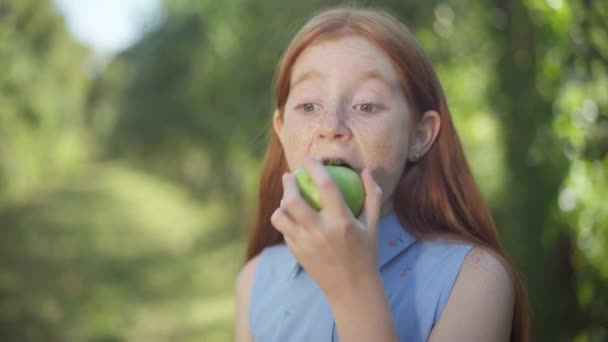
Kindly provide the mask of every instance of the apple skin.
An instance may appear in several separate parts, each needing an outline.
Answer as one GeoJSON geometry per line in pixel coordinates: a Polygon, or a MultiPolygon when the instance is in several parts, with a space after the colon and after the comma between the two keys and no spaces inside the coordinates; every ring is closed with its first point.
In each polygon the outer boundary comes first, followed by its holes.
{"type": "MultiPolygon", "coordinates": [[[[326,170],[328,171],[341,193],[348,207],[355,217],[358,216],[363,206],[365,195],[364,188],[360,176],[353,170],[347,167],[332,165],[325,165],[326,170]]],[[[306,170],[300,166],[294,173],[302,196],[310,206],[318,210],[322,208],[320,196],[317,188],[314,182],[306,170]]]]}

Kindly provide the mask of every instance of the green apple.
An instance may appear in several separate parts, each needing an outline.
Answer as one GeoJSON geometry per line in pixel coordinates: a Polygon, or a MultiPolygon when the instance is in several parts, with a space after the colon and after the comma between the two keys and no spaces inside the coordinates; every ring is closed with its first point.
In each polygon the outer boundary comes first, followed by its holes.
{"type": "MultiPolygon", "coordinates": [[[[353,170],[347,167],[334,165],[325,165],[326,168],[342,194],[347,206],[356,218],[361,211],[364,201],[364,188],[360,176],[353,170]]],[[[302,196],[307,202],[312,207],[318,210],[322,208],[320,196],[317,188],[313,180],[305,169],[302,167],[297,169],[294,173],[302,196]]]]}

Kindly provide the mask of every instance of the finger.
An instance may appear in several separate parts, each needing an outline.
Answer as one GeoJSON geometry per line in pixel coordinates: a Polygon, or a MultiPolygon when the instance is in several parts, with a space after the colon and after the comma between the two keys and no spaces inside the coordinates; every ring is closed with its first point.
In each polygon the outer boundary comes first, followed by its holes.
{"type": "Polygon", "coordinates": [[[319,192],[322,208],[321,210],[326,212],[333,217],[347,217],[349,213],[348,209],[340,191],[331,176],[322,163],[308,156],[305,161],[305,167],[309,173],[319,192]]]}
{"type": "Polygon", "coordinates": [[[366,227],[369,227],[374,230],[377,230],[377,226],[379,218],[382,200],[382,190],[375,181],[373,177],[370,169],[367,168],[362,171],[361,176],[365,192],[365,199],[363,212],[360,216],[360,220],[364,223],[366,227]]]}
{"type": "Polygon", "coordinates": [[[310,207],[302,197],[295,176],[291,173],[285,173],[282,178],[284,193],[281,205],[287,212],[294,222],[298,223],[299,227],[311,227],[317,221],[318,213],[311,207],[310,207]]]}
{"type": "Polygon", "coordinates": [[[288,237],[291,239],[296,239],[298,231],[296,223],[291,219],[286,211],[281,206],[275,210],[270,219],[271,222],[275,229],[276,229],[284,235],[284,237],[288,237]]]}

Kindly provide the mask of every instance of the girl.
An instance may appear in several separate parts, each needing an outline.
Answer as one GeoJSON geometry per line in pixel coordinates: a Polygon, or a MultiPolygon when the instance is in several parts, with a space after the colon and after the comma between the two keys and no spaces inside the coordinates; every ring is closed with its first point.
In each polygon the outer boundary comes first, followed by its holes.
{"type": "Polygon", "coordinates": [[[440,83],[428,57],[404,25],[383,11],[349,8],[338,8],[321,12],[310,20],[295,36],[281,59],[276,81],[273,129],[265,157],[260,184],[257,218],[250,238],[246,264],[237,277],[235,337],[237,342],[252,341],[371,341],[527,341],[527,305],[522,284],[506,257],[490,214],[468,168],[440,83]],[[338,189],[323,165],[329,162],[346,164],[361,175],[365,191],[364,210],[355,218],[345,204],[338,189]],[[312,209],[301,196],[292,171],[304,166],[319,189],[323,208],[319,211],[312,209]]]}

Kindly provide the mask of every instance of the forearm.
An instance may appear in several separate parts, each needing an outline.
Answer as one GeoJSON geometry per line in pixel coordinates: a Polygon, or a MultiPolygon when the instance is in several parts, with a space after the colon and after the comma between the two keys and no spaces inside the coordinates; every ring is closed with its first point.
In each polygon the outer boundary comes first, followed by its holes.
{"type": "Polygon", "coordinates": [[[330,303],[336,324],[340,340],[344,342],[374,341],[383,342],[396,342],[398,341],[393,324],[389,307],[384,292],[381,279],[378,275],[358,284],[357,288],[347,289],[343,292],[335,295],[331,298],[328,298],[330,303]]]}

